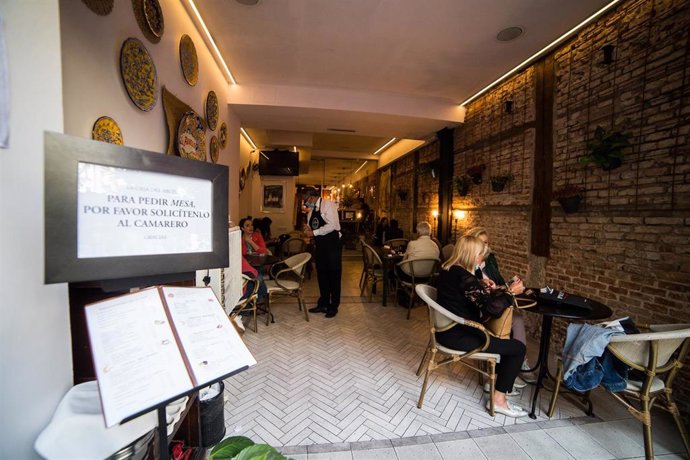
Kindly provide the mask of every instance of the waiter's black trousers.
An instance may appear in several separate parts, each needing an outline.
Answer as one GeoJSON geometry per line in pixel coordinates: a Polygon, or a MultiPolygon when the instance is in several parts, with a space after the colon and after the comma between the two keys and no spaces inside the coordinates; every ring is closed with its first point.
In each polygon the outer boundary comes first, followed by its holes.
{"type": "Polygon", "coordinates": [[[339,307],[341,290],[342,260],[342,246],[338,232],[334,231],[327,235],[315,237],[315,253],[317,277],[319,286],[320,295],[317,306],[325,308],[329,312],[337,312],[339,307]]]}

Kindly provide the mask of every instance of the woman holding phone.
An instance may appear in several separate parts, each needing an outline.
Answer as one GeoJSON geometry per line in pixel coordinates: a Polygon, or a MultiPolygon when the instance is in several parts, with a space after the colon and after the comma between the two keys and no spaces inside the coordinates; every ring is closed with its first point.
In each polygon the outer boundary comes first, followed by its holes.
{"type": "MultiPolygon", "coordinates": [[[[517,275],[506,282],[501,275],[496,257],[489,245],[489,236],[487,230],[482,227],[474,227],[467,231],[466,235],[478,238],[488,248],[489,253],[482,264],[478,267],[478,271],[474,274],[481,280],[482,278],[488,284],[493,283],[494,286],[508,286],[520,279],[517,275]]],[[[513,319],[511,331],[511,337],[527,345],[524,319],[520,311],[517,308],[513,315],[513,319]]],[[[526,385],[525,381],[535,380],[526,377],[524,379],[517,377],[515,385],[516,388],[524,388],[526,385]]],[[[526,358],[521,367],[522,371],[526,371],[531,369],[526,358]]]]}

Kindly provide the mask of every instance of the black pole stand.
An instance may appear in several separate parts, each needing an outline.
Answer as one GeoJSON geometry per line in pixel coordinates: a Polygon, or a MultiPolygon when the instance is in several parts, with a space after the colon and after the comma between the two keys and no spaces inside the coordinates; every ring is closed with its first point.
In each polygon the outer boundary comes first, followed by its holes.
{"type": "Polygon", "coordinates": [[[167,421],[166,404],[163,404],[157,407],[158,419],[158,432],[159,456],[159,460],[169,460],[169,452],[167,434],[167,421]]]}

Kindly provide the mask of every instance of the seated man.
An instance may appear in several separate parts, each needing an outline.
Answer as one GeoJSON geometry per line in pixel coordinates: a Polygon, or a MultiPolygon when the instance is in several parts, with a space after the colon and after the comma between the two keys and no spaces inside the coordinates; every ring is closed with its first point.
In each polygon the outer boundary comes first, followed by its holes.
{"type": "MultiPolygon", "coordinates": [[[[418,238],[409,242],[402,261],[418,259],[439,259],[440,251],[437,244],[430,238],[431,228],[429,222],[423,221],[417,224],[416,229],[418,238]]],[[[411,281],[411,276],[398,266],[396,266],[396,274],[402,281],[411,281]]]]}

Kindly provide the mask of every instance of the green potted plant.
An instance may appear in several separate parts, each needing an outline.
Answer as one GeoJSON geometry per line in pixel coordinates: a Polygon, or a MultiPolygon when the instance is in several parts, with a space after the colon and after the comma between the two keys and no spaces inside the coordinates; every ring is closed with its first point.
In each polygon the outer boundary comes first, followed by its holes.
{"type": "Polygon", "coordinates": [[[483,180],[482,175],[486,168],[486,164],[479,164],[471,167],[467,169],[466,174],[472,178],[472,182],[477,185],[481,184],[483,180]]]}
{"type": "Polygon", "coordinates": [[[396,191],[398,198],[402,201],[406,201],[408,196],[408,190],[402,189],[397,189],[396,191]]]}
{"type": "Polygon", "coordinates": [[[584,197],[584,190],[582,187],[572,184],[568,184],[557,189],[553,193],[553,198],[558,201],[565,213],[568,214],[573,213],[578,211],[581,202],[584,197]]]}
{"type": "Polygon", "coordinates": [[[592,141],[587,144],[588,152],[579,158],[580,164],[584,165],[595,164],[601,167],[603,170],[608,171],[618,168],[622,164],[622,160],[624,155],[623,150],[631,145],[630,140],[630,134],[619,131],[615,131],[607,132],[602,126],[597,126],[592,141]]]}
{"type": "Polygon", "coordinates": [[[504,174],[495,175],[490,177],[492,191],[497,192],[502,192],[506,185],[514,179],[513,173],[508,173],[504,174]]]}
{"type": "Polygon", "coordinates": [[[453,182],[457,192],[459,196],[465,196],[469,193],[470,180],[468,176],[461,175],[463,176],[458,176],[454,177],[453,182]]]}
{"type": "Polygon", "coordinates": [[[256,444],[248,438],[243,436],[233,436],[223,440],[214,447],[208,456],[209,460],[228,460],[232,459],[239,460],[289,460],[289,458],[284,456],[273,447],[266,444],[256,444]]]}

